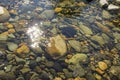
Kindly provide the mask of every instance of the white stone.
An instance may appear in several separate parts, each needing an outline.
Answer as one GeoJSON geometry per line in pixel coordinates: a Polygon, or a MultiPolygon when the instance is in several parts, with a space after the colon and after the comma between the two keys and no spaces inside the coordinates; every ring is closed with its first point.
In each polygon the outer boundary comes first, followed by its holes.
{"type": "Polygon", "coordinates": [[[108,10],[113,10],[120,9],[120,7],[112,4],[111,3],[108,7],[108,10]]]}
{"type": "Polygon", "coordinates": [[[101,6],[106,5],[104,4],[108,4],[107,0],[100,0],[99,2],[101,6]]]}
{"type": "Polygon", "coordinates": [[[0,6],[0,15],[4,14],[4,8],[0,6]]]}
{"type": "Polygon", "coordinates": [[[120,3],[120,0],[116,0],[116,2],[120,3]]]}

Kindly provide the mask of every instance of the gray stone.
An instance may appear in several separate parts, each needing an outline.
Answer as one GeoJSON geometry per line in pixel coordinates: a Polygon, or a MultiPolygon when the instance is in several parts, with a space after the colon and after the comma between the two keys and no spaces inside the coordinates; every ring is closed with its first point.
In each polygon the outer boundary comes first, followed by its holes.
{"type": "Polygon", "coordinates": [[[41,16],[44,18],[48,19],[52,19],[54,15],[54,11],[52,10],[47,10],[43,11],[40,15],[41,16]]]}

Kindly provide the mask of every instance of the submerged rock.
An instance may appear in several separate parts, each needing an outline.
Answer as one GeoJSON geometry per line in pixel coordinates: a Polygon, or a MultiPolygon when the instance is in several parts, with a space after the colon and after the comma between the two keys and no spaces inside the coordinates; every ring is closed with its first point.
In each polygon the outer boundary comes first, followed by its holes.
{"type": "Polygon", "coordinates": [[[67,51],[67,47],[64,39],[59,35],[58,35],[54,37],[51,37],[50,39],[50,43],[48,43],[47,50],[48,54],[54,59],[56,59],[63,56],[63,54],[64,56],[67,51]]]}
{"type": "Polygon", "coordinates": [[[72,27],[64,27],[60,29],[62,34],[66,36],[68,38],[73,38],[74,36],[75,34],[76,36],[77,31],[72,27]]]}
{"type": "Polygon", "coordinates": [[[0,22],[6,22],[8,19],[9,21],[10,15],[6,8],[5,8],[1,6],[0,7],[0,22]]]}
{"type": "Polygon", "coordinates": [[[67,63],[72,64],[79,64],[79,62],[85,62],[87,59],[88,58],[86,54],[80,53],[76,53],[78,54],[73,55],[73,57],[67,60],[67,63]]]}
{"type": "Polygon", "coordinates": [[[92,35],[93,33],[91,29],[81,23],[80,22],[80,26],[79,26],[81,30],[85,33],[86,36],[92,35]]]}
{"type": "Polygon", "coordinates": [[[108,10],[116,10],[120,9],[120,7],[112,4],[111,3],[108,7],[108,10]]]}
{"type": "Polygon", "coordinates": [[[102,13],[102,17],[106,19],[112,18],[111,17],[111,16],[109,12],[105,10],[103,10],[102,13]]]}
{"type": "Polygon", "coordinates": [[[14,43],[10,42],[6,45],[8,45],[8,49],[11,51],[15,51],[18,47],[18,45],[14,43]]]}
{"type": "Polygon", "coordinates": [[[70,45],[70,46],[76,50],[78,52],[80,52],[81,51],[80,46],[81,48],[80,42],[75,40],[70,40],[68,41],[70,45]]]}
{"type": "Polygon", "coordinates": [[[105,41],[104,40],[101,36],[95,35],[91,37],[92,40],[98,42],[101,46],[105,44],[105,41]]]}

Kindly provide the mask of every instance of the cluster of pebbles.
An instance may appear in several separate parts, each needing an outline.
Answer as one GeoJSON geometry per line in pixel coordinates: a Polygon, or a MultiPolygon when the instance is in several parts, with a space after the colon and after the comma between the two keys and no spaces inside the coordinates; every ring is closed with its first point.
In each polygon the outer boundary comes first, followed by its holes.
{"type": "Polygon", "coordinates": [[[6,0],[0,0],[0,80],[120,80],[120,0],[62,0],[6,0]]]}

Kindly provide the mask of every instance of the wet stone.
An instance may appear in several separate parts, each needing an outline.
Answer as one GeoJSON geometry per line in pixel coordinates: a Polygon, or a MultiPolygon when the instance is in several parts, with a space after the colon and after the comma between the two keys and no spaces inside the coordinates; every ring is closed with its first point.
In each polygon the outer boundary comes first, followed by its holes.
{"type": "Polygon", "coordinates": [[[85,71],[84,70],[80,65],[76,65],[76,66],[73,71],[73,76],[76,77],[78,76],[81,77],[85,75],[85,71]]]}
{"type": "Polygon", "coordinates": [[[73,38],[76,34],[77,32],[74,28],[70,27],[64,27],[60,29],[62,34],[66,36],[68,38],[73,38]]]}
{"type": "Polygon", "coordinates": [[[18,47],[18,45],[14,43],[8,43],[7,46],[8,44],[8,49],[11,51],[15,51],[18,47]]]}
{"type": "Polygon", "coordinates": [[[118,50],[120,50],[120,43],[118,43],[115,45],[118,50]]]}

